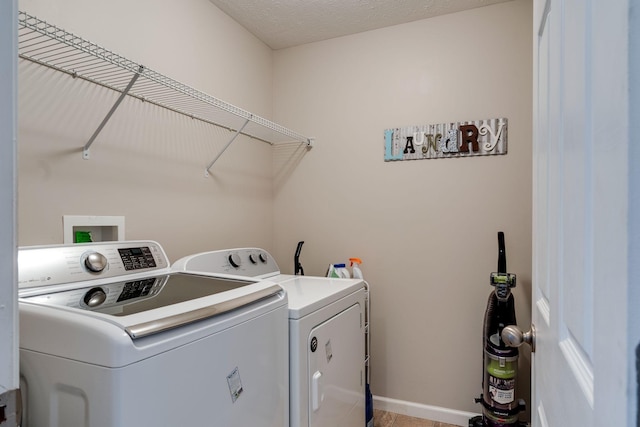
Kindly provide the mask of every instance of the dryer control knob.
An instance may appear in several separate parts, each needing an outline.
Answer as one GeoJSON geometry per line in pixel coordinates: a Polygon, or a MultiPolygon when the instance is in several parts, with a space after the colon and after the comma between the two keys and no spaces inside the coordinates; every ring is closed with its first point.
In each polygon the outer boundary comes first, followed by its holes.
{"type": "Polygon", "coordinates": [[[87,306],[92,307],[97,307],[105,301],[107,296],[103,289],[99,288],[93,288],[87,292],[84,297],[83,300],[87,306]]]}
{"type": "Polygon", "coordinates": [[[234,268],[238,268],[241,264],[241,259],[239,255],[235,253],[228,255],[229,264],[230,263],[234,268]]]}
{"type": "Polygon", "coordinates": [[[106,268],[107,264],[107,258],[103,255],[97,252],[92,252],[87,255],[84,261],[86,268],[92,272],[101,272],[106,268]]]}

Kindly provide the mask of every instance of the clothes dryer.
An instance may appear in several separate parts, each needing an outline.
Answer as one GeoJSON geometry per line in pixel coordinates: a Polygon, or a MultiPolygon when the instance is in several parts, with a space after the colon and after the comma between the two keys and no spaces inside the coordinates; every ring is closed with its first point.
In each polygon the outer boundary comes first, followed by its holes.
{"type": "Polygon", "coordinates": [[[269,279],[286,289],[288,299],[290,382],[290,427],[352,427],[365,425],[365,283],[359,279],[338,279],[322,277],[282,275],[273,257],[266,250],[255,248],[238,248],[194,254],[176,261],[172,268],[179,271],[233,278],[269,279]]]}

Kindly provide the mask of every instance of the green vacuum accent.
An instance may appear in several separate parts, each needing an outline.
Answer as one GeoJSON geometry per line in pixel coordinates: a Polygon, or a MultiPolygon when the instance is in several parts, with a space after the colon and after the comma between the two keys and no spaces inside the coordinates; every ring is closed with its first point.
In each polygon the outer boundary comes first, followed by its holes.
{"type": "Polygon", "coordinates": [[[515,287],[516,279],[516,275],[509,273],[497,273],[495,272],[491,274],[490,280],[492,285],[501,284],[506,284],[511,287],[515,287]]]}
{"type": "Polygon", "coordinates": [[[498,360],[493,359],[489,362],[489,366],[487,368],[487,372],[491,375],[497,378],[504,379],[510,379],[515,378],[517,370],[517,362],[511,361],[502,363],[498,360]]]}

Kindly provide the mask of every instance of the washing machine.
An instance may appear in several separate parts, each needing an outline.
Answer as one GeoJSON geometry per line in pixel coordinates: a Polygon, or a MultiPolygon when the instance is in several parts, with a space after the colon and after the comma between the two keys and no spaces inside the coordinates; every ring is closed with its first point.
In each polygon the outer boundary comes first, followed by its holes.
{"type": "Polygon", "coordinates": [[[266,250],[255,248],[238,248],[194,254],[176,261],[172,268],[178,271],[241,279],[266,279],[274,281],[286,290],[288,298],[290,381],[290,427],[356,427],[365,425],[365,283],[358,279],[337,279],[322,277],[282,275],[274,258],[266,250]]]}
{"type": "Polygon", "coordinates": [[[242,278],[227,278],[172,272],[165,252],[156,241],[134,241],[50,246],[22,247],[18,249],[21,383],[24,400],[25,425],[29,427],[152,427],[163,426],[286,427],[289,423],[288,311],[286,294],[283,288],[271,281],[242,278]]]}

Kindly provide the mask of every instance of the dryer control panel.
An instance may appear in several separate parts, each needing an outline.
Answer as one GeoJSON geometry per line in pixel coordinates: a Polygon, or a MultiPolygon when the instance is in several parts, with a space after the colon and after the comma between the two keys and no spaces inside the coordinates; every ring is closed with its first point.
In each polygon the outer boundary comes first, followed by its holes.
{"type": "Polygon", "coordinates": [[[173,271],[178,271],[199,272],[209,274],[223,274],[238,275],[246,277],[259,278],[266,278],[280,274],[278,266],[274,259],[266,250],[258,248],[237,248],[214,251],[200,253],[182,258],[174,263],[172,267],[173,271]]]}
{"type": "Polygon", "coordinates": [[[130,241],[128,242],[107,242],[44,246],[22,247],[18,249],[18,276],[20,289],[65,284],[96,279],[111,278],[133,273],[155,271],[168,269],[169,265],[168,259],[163,249],[156,241],[130,241]]]}

